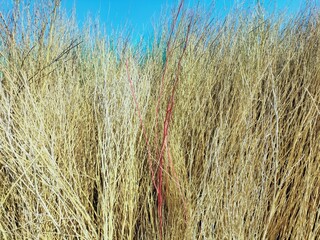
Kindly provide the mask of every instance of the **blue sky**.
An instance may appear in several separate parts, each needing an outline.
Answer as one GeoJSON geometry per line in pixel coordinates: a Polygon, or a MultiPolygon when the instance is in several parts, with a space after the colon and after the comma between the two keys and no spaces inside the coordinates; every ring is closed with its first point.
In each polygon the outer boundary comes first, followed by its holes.
{"type": "MultiPolygon", "coordinates": [[[[107,32],[112,31],[112,29],[121,29],[126,23],[129,28],[134,29],[134,34],[142,34],[152,30],[152,22],[156,22],[160,15],[161,9],[167,7],[171,8],[177,4],[179,0],[62,0],[62,6],[66,8],[69,12],[75,5],[77,14],[77,18],[80,24],[84,22],[88,15],[95,17],[100,16],[99,20],[107,26],[107,32]]],[[[262,1],[267,11],[271,12],[275,9],[278,11],[286,11],[290,14],[297,12],[300,7],[306,0],[284,0],[278,1],[266,0],[262,1]]],[[[221,0],[219,1],[215,1],[215,9],[219,16],[224,16],[237,2],[247,8],[253,5],[258,0],[221,0]]],[[[185,4],[190,7],[195,6],[199,1],[202,6],[207,6],[213,1],[209,0],[185,0],[185,4]]]]}
{"type": "MultiPolygon", "coordinates": [[[[77,17],[80,27],[86,20],[88,16],[95,18],[99,17],[100,22],[106,26],[108,34],[115,30],[122,30],[126,24],[126,29],[133,30],[133,34],[136,36],[143,34],[147,34],[152,32],[152,22],[156,23],[159,22],[160,13],[162,9],[171,9],[178,4],[179,0],[61,0],[62,4],[62,7],[66,9],[69,14],[75,5],[77,17]]],[[[259,0],[185,0],[185,5],[188,7],[194,7],[199,2],[201,6],[209,6],[213,1],[215,4],[215,11],[218,17],[219,18],[223,18],[234,5],[239,4],[246,8],[251,8],[259,0]]],[[[267,12],[272,13],[275,9],[277,13],[286,11],[289,14],[295,14],[307,0],[260,0],[267,12]]],[[[0,8],[6,9],[14,0],[0,0],[0,8]]],[[[320,0],[308,0],[311,2],[320,6],[320,0]]],[[[28,2],[30,0],[24,0],[28,2]]]]}

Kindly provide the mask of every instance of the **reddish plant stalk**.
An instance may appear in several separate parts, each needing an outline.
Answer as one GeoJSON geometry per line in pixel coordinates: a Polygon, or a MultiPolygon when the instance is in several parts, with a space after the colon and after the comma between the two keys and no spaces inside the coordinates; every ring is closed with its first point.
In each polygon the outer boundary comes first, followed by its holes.
{"type": "MultiPolygon", "coordinates": [[[[156,107],[155,116],[156,123],[155,130],[155,146],[159,145],[158,144],[158,131],[159,113],[159,109],[163,93],[164,83],[166,72],[167,72],[168,60],[171,54],[171,43],[175,27],[182,8],[185,0],[181,0],[176,14],[171,25],[171,28],[167,44],[166,51],[166,57],[164,65],[164,68],[161,80],[158,98],[156,107]]],[[[162,239],[163,219],[162,213],[163,211],[163,172],[164,160],[163,158],[164,144],[167,140],[168,129],[164,126],[164,132],[162,138],[162,146],[160,152],[158,146],[156,149],[156,156],[159,156],[159,162],[158,160],[159,165],[157,166],[158,170],[158,183],[157,187],[159,191],[157,196],[158,206],[159,231],[160,239],[162,239]]],[[[167,115],[164,122],[168,122],[167,115]]]]}
{"type": "MultiPolygon", "coordinates": [[[[193,18],[192,17],[188,25],[185,43],[182,52],[181,56],[179,58],[177,72],[175,81],[173,86],[172,91],[169,102],[168,102],[166,110],[166,114],[164,122],[163,136],[162,141],[161,148],[159,156],[158,177],[158,187],[159,191],[158,198],[158,208],[160,228],[162,227],[162,217],[163,199],[162,184],[163,180],[164,158],[164,151],[167,150],[168,156],[171,156],[170,151],[168,147],[169,125],[172,118],[172,113],[174,105],[174,98],[176,89],[179,81],[179,77],[181,70],[181,63],[186,50],[189,39],[190,32],[193,18]]],[[[175,173],[171,158],[168,159],[171,161],[171,169],[173,173],[175,173]]],[[[187,218],[185,201],[182,199],[184,203],[185,211],[185,218],[187,218]]],[[[181,190],[178,178],[176,179],[179,190],[181,190]]],[[[183,195],[181,191],[182,197],[183,199],[183,195]]]]}
{"type": "MultiPolygon", "coordinates": [[[[176,14],[171,25],[171,29],[170,32],[169,37],[166,48],[166,57],[164,65],[164,69],[162,74],[159,92],[155,113],[156,126],[155,127],[155,144],[157,147],[158,143],[158,129],[159,111],[160,103],[162,98],[164,83],[165,77],[167,70],[168,60],[171,54],[171,44],[172,38],[177,21],[178,17],[180,14],[184,1],[185,0],[181,0],[176,14]]],[[[156,154],[159,155],[158,148],[156,154]]]]}
{"type": "MultiPolygon", "coordinates": [[[[128,59],[126,62],[126,68],[129,81],[130,85],[131,92],[134,100],[135,107],[139,117],[139,121],[141,126],[143,135],[145,139],[147,147],[149,168],[151,173],[152,181],[157,194],[157,206],[159,226],[159,231],[160,239],[162,239],[163,227],[163,214],[164,198],[165,196],[163,190],[163,172],[165,163],[164,160],[164,152],[167,151],[168,158],[170,169],[175,179],[183,199],[182,200],[184,204],[185,210],[185,216],[187,216],[186,211],[186,206],[180,186],[178,178],[176,175],[173,165],[169,147],[168,144],[169,130],[169,126],[172,118],[172,114],[174,103],[174,97],[177,86],[179,81],[179,77],[181,70],[181,65],[182,59],[185,53],[189,38],[190,31],[192,22],[192,17],[188,27],[184,47],[178,61],[178,66],[175,80],[173,85],[172,90],[166,109],[166,115],[165,115],[161,147],[160,148],[156,147],[156,151],[155,153],[157,157],[158,161],[157,170],[157,182],[155,179],[155,172],[153,168],[151,150],[145,127],[143,121],[139,105],[136,97],[132,80],[130,75],[129,68],[128,59]]],[[[157,147],[158,144],[158,125],[159,119],[160,105],[163,93],[164,84],[166,72],[167,72],[168,60],[171,55],[171,43],[175,27],[177,23],[178,15],[179,17],[184,1],[185,0],[181,0],[176,14],[171,26],[171,29],[166,49],[167,56],[164,64],[164,68],[161,80],[158,98],[157,101],[155,115],[156,120],[155,133],[155,137],[154,142],[157,147]]]]}

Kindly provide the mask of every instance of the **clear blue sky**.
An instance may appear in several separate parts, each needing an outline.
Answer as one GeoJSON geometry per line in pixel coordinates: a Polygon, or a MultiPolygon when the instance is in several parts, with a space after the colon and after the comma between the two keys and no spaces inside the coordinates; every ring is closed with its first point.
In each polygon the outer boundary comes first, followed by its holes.
{"type": "MultiPolygon", "coordinates": [[[[106,25],[108,32],[113,29],[120,29],[126,23],[130,28],[134,29],[135,34],[141,34],[150,31],[152,28],[152,21],[156,22],[159,17],[161,9],[167,7],[171,8],[179,2],[178,0],[62,0],[62,6],[66,8],[69,12],[75,5],[77,14],[77,18],[80,24],[84,22],[88,14],[92,17],[100,16],[99,20],[106,25]]],[[[279,11],[286,11],[290,14],[297,12],[300,7],[306,0],[282,0],[276,1],[268,0],[264,0],[264,6],[266,10],[271,12],[275,9],[279,11]]],[[[247,8],[253,5],[258,0],[221,0],[216,2],[215,0],[217,13],[221,16],[225,15],[236,3],[244,4],[242,5],[247,8]]],[[[208,5],[213,1],[209,0],[185,0],[185,4],[190,7],[195,6],[198,1],[204,6],[208,5]]],[[[312,0],[315,1],[320,1],[320,0],[312,0]]]]}
{"type": "MultiPolygon", "coordinates": [[[[158,23],[161,10],[165,8],[170,9],[178,4],[179,0],[62,0],[62,5],[70,14],[73,7],[76,6],[77,19],[81,27],[89,15],[90,16],[95,19],[98,15],[101,23],[105,24],[109,33],[113,30],[121,30],[126,23],[128,27],[134,31],[134,35],[137,36],[141,34],[150,33],[152,30],[152,22],[158,23]]],[[[258,0],[185,0],[185,7],[194,7],[199,2],[201,6],[209,6],[213,1],[215,4],[215,11],[220,18],[226,15],[230,9],[238,3],[245,8],[251,8],[258,0]]],[[[263,3],[264,8],[270,13],[276,10],[276,12],[281,12],[285,11],[289,14],[296,13],[307,0],[261,0],[259,1],[263,3]]],[[[14,0],[0,0],[0,11],[8,8],[14,0]]],[[[318,6],[320,6],[320,0],[308,0],[318,6]]]]}

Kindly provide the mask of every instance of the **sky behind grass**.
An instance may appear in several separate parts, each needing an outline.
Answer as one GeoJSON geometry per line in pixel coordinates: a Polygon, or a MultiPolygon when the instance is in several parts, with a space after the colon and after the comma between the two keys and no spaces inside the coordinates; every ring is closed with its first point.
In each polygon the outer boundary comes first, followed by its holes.
{"type": "MultiPolygon", "coordinates": [[[[152,22],[156,22],[160,15],[161,10],[167,7],[171,8],[177,5],[179,1],[177,0],[89,0],[62,0],[62,4],[69,12],[75,5],[77,14],[77,18],[80,23],[83,23],[88,16],[95,18],[99,15],[99,21],[106,25],[108,33],[113,29],[118,30],[126,26],[134,30],[135,34],[141,34],[152,30],[152,22]]],[[[265,0],[266,1],[261,1],[266,11],[270,13],[274,11],[281,12],[285,11],[289,14],[295,14],[306,1],[304,0],[283,0],[279,1],[265,0]]],[[[237,4],[250,9],[258,0],[248,0],[244,1],[230,0],[221,0],[219,1],[215,1],[215,10],[218,17],[222,18],[237,4]]],[[[199,1],[201,6],[209,6],[212,1],[210,0],[186,0],[185,2],[187,7],[195,7],[199,1]]],[[[314,2],[319,0],[313,0],[314,2]]]]}
{"type": "MultiPolygon", "coordinates": [[[[175,6],[177,6],[180,0],[61,0],[62,7],[66,9],[69,15],[71,14],[73,8],[75,7],[78,22],[81,27],[88,17],[96,19],[106,27],[107,33],[110,33],[124,29],[129,30],[133,33],[134,38],[138,37],[143,34],[145,35],[152,34],[153,23],[159,23],[159,19],[161,15],[161,11],[171,9],[175,6]]],[[[209,8],[210,4],[214,4],[214,12],[216,18],[222,20],[227,15],[229,11],[238,6],[251,10],[253,9],[258,0],[185,0],[185,6],[188,8],[196,7],[198,3],[201,7],[209,8]]],[[[289,15],[297,13],[306,3],[308,1],[314,5],[320,6],[320,0],[280,0],[276,1],[270,0],[260,0],[267,13],[277,13],[277,14],[286,12],[289,15]]],[[[13,1],[14,0],[0,0],[0,11],[7,10],[13,1]]],[[[28,2],[30,0],[23,0],[28,2]]]]}

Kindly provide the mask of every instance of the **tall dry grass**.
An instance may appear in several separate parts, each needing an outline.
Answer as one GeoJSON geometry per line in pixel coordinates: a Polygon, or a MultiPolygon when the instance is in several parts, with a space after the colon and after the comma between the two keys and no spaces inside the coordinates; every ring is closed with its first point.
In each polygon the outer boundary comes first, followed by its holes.
{"type": "Polygon", "coordinates": [[[68,18],[59,5],[59,1],[54,1],[48,6],[37,4],[31,10],[25,5],[18,5],[8,13],[2,12],[0,18],[0,229],[0,239],[290,239],[317,239],[320,235],[320,92],[320,19],[318,10],[309,7],[290,19],[264,15],[260,8],[250,14],[237,10],[238,17],[228,16],[225,21],[220,21],[201,10],[176,9],[169,20],[156,30],[153,44],[132,45],[124,33],[110,37],[101,31],[94,22],[78,29],[74,15],[68,18]]]}

